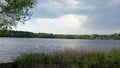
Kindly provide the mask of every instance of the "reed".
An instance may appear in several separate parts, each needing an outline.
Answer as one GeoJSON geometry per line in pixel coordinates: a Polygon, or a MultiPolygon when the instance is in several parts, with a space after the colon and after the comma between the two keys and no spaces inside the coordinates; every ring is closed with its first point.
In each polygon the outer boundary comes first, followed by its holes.
{"type": "Polygon", "coordinates": [[[93,52],[88,52],[82,51],[78,49],[77,50],[73,50],[57,51],[50,54],[42,53],[27,53],[27,54],[25,53],[20,56],[17,58],[16,59],[14,62],[5,64],[1,64],[0,67],[1,68],[120,68],[120,49],[113,49],[110,51],[106,53],[107,52],[99,52],[101,51],[93,52]]]}

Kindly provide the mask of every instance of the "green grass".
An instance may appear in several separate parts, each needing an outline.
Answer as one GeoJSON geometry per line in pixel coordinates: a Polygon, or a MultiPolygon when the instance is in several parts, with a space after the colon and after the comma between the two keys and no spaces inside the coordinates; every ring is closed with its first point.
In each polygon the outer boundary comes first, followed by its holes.
{"type": "Polygon", "coordinates": [[[106,53],[104,52],[88,52],[90,53],[83,51],[77,50],[73,50],[57,51],[55,52],[50,54],[40,53],[33,53],[23,54],[17,58],[14,62],[5,64],[1,64],[0,67],[1,68],[120,68],[120,49],[112,49],[112,50],[106,53]]]}

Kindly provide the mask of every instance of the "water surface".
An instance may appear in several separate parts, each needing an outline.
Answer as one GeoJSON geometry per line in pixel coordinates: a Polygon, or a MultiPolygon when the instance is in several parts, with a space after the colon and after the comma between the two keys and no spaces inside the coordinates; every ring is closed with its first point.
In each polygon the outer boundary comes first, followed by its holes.
{"type": "Polygon", "coordinates": [[[89,40],[73,39],[49,39],[33,38],[0,38],[0,63],[3,63],[10,62],[22,53],[27,52],[25,53],[35,52],[39,53],[40,52],[52,52],[57,50],[72,49],[78,48],[88,51],[95,51],[97,50],[108,51],[113,48],[120,48],[120,41],[118,40],[89,40]]]}

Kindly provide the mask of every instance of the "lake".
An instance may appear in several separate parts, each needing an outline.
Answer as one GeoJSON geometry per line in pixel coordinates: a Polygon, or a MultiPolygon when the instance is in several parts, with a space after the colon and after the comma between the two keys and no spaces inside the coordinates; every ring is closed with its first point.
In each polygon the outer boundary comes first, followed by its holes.
{"type": "Polygon", "coordinates": [[[72,49],[79,48],[83,50],[90,51],[94,51],[98,50],[103,51],[108,51],[114,48],[120,48],[120,40],[89,40],[73,39],[50,39],[34,38],[0,38],[0,63],[12,62],[11,61],[13,60],[22,53],[31,53],[31,52],[35,53],[33,52],[38,53],[42,52],[49,53],[57,50],[72,49]]]}

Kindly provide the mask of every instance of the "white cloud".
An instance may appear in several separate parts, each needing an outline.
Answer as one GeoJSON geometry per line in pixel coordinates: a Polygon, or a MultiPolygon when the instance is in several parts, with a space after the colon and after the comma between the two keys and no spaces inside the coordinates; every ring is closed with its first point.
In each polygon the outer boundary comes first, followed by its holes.
{"type": "Polygon", "coordinates": [[[39,26],[38,28],[37,23],[34,22],[36,21],[29,20],[31,21],[26,21],[25,24],[23,24],[19,23],[17,27],[18,28],[13,28],[13,30],[25,31],[38,32],[39,32],[39,26]]]}
{"type": "Polygon", "coordinates": [[[86,20],[87,20],[87,16],[79,15],[71,14],[67,14],[69,15],[65,15],[57,18],[40,18],[36,19],[37,23],[42,24],[48,24],[53,26],[57,28],[63,29],[63,30],[67,29],[71,30],[75,30],[82,26],[82,23],[83,25],[86,20]]]}
{"type": "Polygon", "coordinates": [[[38,32],[53,33],[58,33],[73,34],[79,34],[79,31],[83,32],[82,31],[84,30],[84,26],[83,26],[86,20],[87,20],[87,16],[81,15],[72,14],[68,14],[68,15],[61,16],[57,18],[39,18],[29,21],[27,21],[25,25],[19,24],[20,25],[16,28],[18,29],[13,29],[16,30],[29,31],[34,32],[38,32]]]}
{"type": "Polygon", "coordinates": [[[78,5],[79,3],[79,1],[77,0],[62,0],[67,3],[65,4],[72,5],[78,5]]]}

